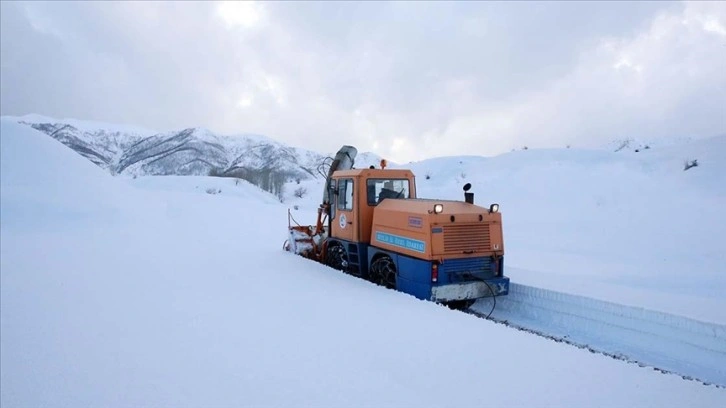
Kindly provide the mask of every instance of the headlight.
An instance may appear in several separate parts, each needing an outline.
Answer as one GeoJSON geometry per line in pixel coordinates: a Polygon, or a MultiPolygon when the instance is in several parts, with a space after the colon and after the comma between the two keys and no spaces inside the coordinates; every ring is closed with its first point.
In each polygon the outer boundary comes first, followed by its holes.
{"type": "Polygon", "coordinates": [[[434,212],[435,214],[439,214],[439,213],[443,212],[443,204],[435,204],[434,207],[434,212]]]}
{"type": "Polygon", "coordinates": [[[491,204],[489,210],[490,213],[494,213],[498,212],[499,208],[499,204],[494,203],[496,204],[491,204]]]}

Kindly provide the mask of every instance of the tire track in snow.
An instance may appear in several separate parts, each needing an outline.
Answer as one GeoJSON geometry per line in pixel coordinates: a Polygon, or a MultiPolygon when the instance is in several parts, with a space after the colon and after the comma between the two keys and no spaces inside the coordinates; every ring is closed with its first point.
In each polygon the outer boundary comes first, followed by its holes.
{"type": "Polygon", "coordinates": [[[685,317],[664,313],[523,285],[511,283],[509,295],[495,298],[496,306],[492,312],[493,299],[481,299],[465,312],[510,327],[616,359],[652,368],[662,373],[678,375],[687,380],[697,381],[705,385],[726,388],[726,326],[699,321],[685,317]]]}

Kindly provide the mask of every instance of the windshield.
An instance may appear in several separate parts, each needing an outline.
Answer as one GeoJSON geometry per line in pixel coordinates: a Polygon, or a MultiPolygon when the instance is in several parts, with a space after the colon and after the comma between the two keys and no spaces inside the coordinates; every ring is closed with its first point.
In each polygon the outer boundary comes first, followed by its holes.
{"type": "Polygon", "coordinates": [[[376,205],[386,198],[410,198],[410,187],[408,179],[367,179],[367,201],[369,205],[376,205]]]}

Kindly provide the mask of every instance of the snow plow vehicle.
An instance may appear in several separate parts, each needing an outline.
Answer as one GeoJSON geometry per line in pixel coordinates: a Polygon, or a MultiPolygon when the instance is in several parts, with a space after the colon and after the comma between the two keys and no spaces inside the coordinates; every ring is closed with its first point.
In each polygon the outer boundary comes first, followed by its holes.
{"type": "Polygon", "coordinates": [[[357,151],[354,146],[343,146],[322,173],[326,177],[322,202],[318,209],[316,225],[298,225],[288,209],[289,236],[284,245],[285,250],[391,289],[397,290],[419,298],[458,308],[467,307],[480,298],[505,295],[509,292],[509,278],[504,275],[504,250],[502,220],[498,204],[483,207],[474,204],[474,197],[469,182],[464,187],[464,201],[416,198],[415,176],[411,170],[386,168],[386,161],[382,159],[380,165],[356,170],[353,166],[357,151]]]}

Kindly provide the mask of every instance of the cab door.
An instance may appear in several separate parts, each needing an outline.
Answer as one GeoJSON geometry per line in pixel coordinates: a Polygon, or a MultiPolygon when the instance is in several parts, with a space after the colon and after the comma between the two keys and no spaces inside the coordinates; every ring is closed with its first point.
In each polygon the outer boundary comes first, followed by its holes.
{"type": "Polygon", "coordinates": [[[355,191],[356,186],[353,178],[342,178],[337,180],[337,191],[334,204],[335,206],[334,217],[332,220],[332,236],[341,239],[356,242],[358,235],[358,210],[355,203],[356,196],[355,191]]]}

